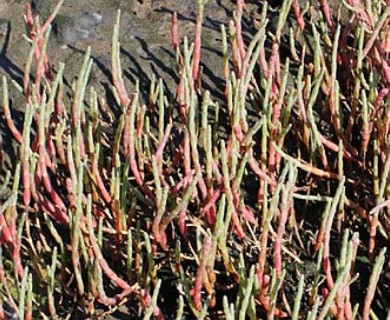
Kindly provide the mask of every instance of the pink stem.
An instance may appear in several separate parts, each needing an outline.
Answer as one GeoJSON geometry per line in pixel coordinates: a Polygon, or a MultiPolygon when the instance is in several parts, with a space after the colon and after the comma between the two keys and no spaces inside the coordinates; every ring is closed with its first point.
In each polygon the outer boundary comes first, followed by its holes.
{"type": "Polygon", "coordinates": [[[172,14],[171,23],[171,42],[172,46],[175,51],[177,50],[179,44],[178,27],[177,12],[175,12],[172,14]]]}

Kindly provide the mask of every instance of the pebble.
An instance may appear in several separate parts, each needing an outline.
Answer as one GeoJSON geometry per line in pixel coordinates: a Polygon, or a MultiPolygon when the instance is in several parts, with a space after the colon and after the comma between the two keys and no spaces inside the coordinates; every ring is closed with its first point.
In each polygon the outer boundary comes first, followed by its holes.
{"type": "Polygon", "coordinates": [[[10,27],[10,21],[4,19],[0,19],[0,38],[3,37],[5,37],[10,27]]]}
{"type": "Polygon", "coordinates": [[[53,23],[53,29],[55,34],[60,42],[64,45],[70,45],[80,41],[86,40],[92,37],[95,33],[98,26],[102,24],[103,18],[101,14],[97,12],[90,13],[88,12],[84,12],[74,17],[65,16],[61,15],[57,16],[53,23]]]}

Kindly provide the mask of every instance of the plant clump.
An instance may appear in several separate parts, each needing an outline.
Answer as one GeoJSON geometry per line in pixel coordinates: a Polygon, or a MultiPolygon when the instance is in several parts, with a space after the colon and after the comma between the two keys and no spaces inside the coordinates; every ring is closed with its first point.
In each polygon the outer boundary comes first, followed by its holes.
{"type": "Polygon", "coordinates": [[[112,34],[111,93],[114,99],[106,101],[88,82],[93,62],[89,47],[74,82],[68,87],[63,77],[64,64],[53,67],[46,49],[53,20],[65,0],[61,0],[42,25],[26,4],[27,38],[31,45],[21,83],[2,77],[2,104],[4,132],[0,132],[0,171],[0,318],[36,319],[40,317],[58,319],[102,318],[119,310],[132,318],[181,319],[384,319],[390,315],[388,274],[390,221],[390,140],[390,59],[390,8],[385,1],[344,1],[339,7],[350,16],[341,22],[326,0],[314,4],[292,0],[276,4],[260,1],[250,27],[244,21],[245,1],[237,0],[234,15],[228,26],[221,25],[221,62],[224,78],[223,99],[216,99],[215,93],[204,89],[202,78],[202,23],[208,0],[198,0],[194,42],[180,38],[176,12],[172,14],[171,36],[178,80],[175,97],[168,97],[162,79],[152,78],[146,101],[141,101],[139,85],[129,90],[123,77],[120,52],[120,11],[112,34]],[[12,95],[23,95],[25,103],[22,123],[15,118],[10,102],[12,95]],[[11,139],[17,144],[17,160],[9,168],[3,160],[11,139]]]}

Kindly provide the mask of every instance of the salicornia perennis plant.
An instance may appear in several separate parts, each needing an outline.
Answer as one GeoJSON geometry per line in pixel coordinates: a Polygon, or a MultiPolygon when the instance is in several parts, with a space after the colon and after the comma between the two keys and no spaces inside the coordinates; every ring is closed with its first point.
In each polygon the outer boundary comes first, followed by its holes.
{"type": "Polygon", "coordinates": [[[19,319],[101,317],[122,307],[131,318],[262,319],[380,319],[390,316],[390,307],[385,293],[389,288],[387,247],[389,243],[390,101],[389,33],[390,9],[384,1],[346,1],[339,4],[350,16],[343,24],[326,0],[315,5],[295,0],[283,1],[279,7],[271,8],[267,1],[257,1],[258,14],[254,16],[251,27],[243,23],[246,7],[244,0],[237,0],[236,9],[228,26],[221,25],[221,65],[212,67],[220,68],[224,83],[223,98],[218,100],[214,92],[205,90],[202,75],[202,26],[208,0],[198,0],[194,42],[181,37],[177,13],[172,14],[171,29],[178,81],[174,97],[168,97],[162,80],[151,75],[150,90],[145,96],[137,82],[130,91],[121,66],[120,35],[121,13],[117,15],[112,38],[111,83],[113,101],[106,101],[88,82],[93,67],[92,48],[87,49],[78,75],[69,87],[64,80],[64,63],[51,67],[47,48],[53,20],[65,1],[60,1],[43,25],[32,13],[30,4],[26,4],[27,39],[32,46],[26,60],[23,83],[2,77],[2,106],[5,131],[1,133],[0,146],[11,140],[17,145],[18,159],[9,169],[3,160],[6,149],[1,150],[0,261],[0,320],[17,313],[19,319]],[[10,102],[13,95],[24,96],[24,121],[20,124],[14,117],[10,102]]]}

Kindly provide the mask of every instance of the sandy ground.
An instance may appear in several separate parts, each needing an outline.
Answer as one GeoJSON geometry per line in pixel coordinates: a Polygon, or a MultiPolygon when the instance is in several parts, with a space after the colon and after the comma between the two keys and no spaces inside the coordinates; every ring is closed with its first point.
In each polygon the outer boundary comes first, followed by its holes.
{"type": "MultiPolygon", "coordinates": [[[[122,49],[122,61],[125,78],[130,91],[135,80],[139,79],[141,86],[146,89],[154,72],[157,77],[162,77],[172,90],[176,81],[174,53],[171,47],[170,22],[172,12],[178,11],[179,29],[181,40],[186,34],[192,41],[196,11],[196,1],[190,0],[90,0],[65,0],[54,24],[48,51],[50,62],[55,69],[59,62],[64,62],[66,66],[65,76],[70,82],[82,63],[82,57],[89,45],[92,49],[92,55],[95,62],[91,77],[91,81],[94,86],[103,88],[109,81],[111,36],[119,8],[121,12],[121,21],[120,38],[122,49]]],[[[25,31],[23,16],[25,0],[0,0],[0,76],[4,75],[20,82],[23,72],[23,65],[29,51],[30,46],[24,37],[25,31]]],[[[222,72],[222,66],[218,55],[221,47],[220,34],[220,24],[227,24],[232,15],[233,1],[225,0],[208,0],[205,9],[203,39],[204,49],[202,59],[205,63],[204,72],[210,83],[215,83],[222,72]]],[[[44,21],[57,1],[45,0],[32,0],[34,13],[40,15],[40,21],[44,21]]]]}

